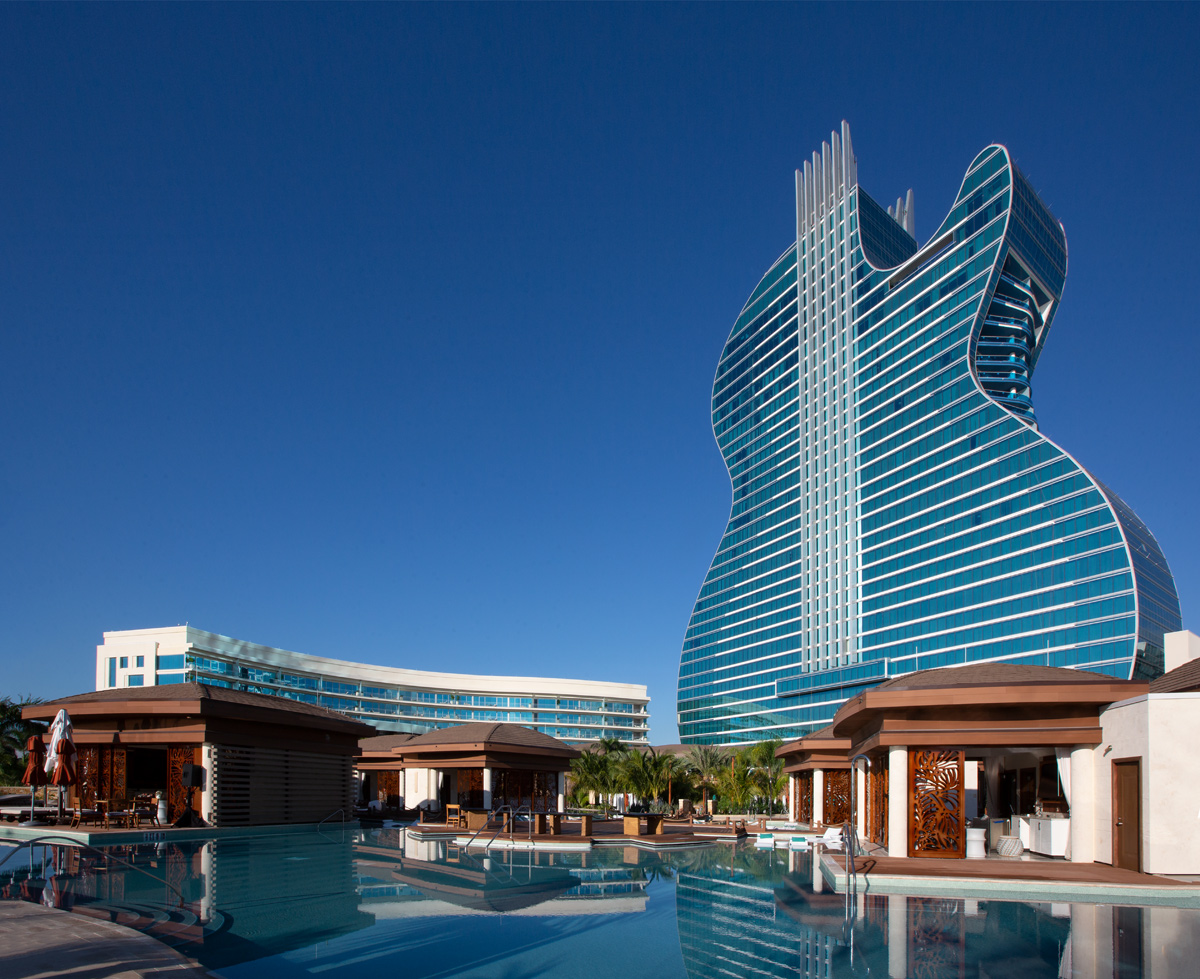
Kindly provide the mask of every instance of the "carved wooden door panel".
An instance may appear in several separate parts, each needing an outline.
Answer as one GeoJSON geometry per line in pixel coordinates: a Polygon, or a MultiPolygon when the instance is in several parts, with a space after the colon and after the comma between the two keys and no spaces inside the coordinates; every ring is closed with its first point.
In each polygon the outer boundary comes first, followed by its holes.
{"type": "Polygon", "coordinates": [[[400,794],[399,783],[399,772],[395,770],[377,772],[377,800],[390,808],[398,807],[400,794]]]}
{"type": "Polygon", "coordinates": [[[184,789],[182,772],[183,764],[193,763],[194,751],[192,745],[169,745],[168,750],[168,781],[167,796],[169,821],[173,822],[182,816],[187,806],[187,793],[192,790],[184,789]]]}
{"type": "Polygon", "coordinates": [[[811,771],[801,771],[799,777],[798,820],[803,823],[811,824],[813,812],[813,775],[811,771]]]}
{"type": "Polygon", "coordinates": [[[126,774],[126,751],[124,747],[104,745],[94,749],[94,777],[91,794],[93,800],[98,798],[108,800],[110,804],[125,801],[127,791],[126,774]]]}
{"type": "Polygon", "coordinates": [[[461,807],[478,809],[483,807],[483,769],[479,768],[457,769],[458,800],[461,807]]]}
{"type": "Polygon", "coordinates": [[[889,773],[885,758],[882,764],[876,759],[869,774],[869,790],[868,835],[870,839],[886,848],[888,839],[888,795],[889,773]]]}
{"type": "Polygon", "coordinates": [[[963,788],[964,752],[960,750],[914,749],[909,751],[909,794],[910,798],[909,857],[930,857],[963,858],[965,854],[965,795],[963,788]]]}
{"type": "Polygon", "coordinates": [[[110,750],[111,796],[114,800],[127,800],[128,795],[127,778],[127,757],[125,748],[114,746],[110,750]]]}
{"type": "Polygon", "coordinates": [[[81,806],[86,807],[93,807],[98,796],[99,782],[99,749],[94,746],[80,746],[78,750],[77,763],[77,773],[78,781],[77,790],[81,806]]]}
{"type": "Polygon", "coordinates": [[[826,770],[824,774],[824,823],[828,826],[841,825],[850,819],[850,770],[826,770]]]}

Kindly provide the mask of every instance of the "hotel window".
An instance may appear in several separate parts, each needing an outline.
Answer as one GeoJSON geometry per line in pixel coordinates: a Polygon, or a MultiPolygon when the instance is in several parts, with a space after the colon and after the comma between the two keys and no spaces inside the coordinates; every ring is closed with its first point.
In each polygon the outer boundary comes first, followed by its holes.
{"type": "Polygon", "coordinates": [[[116,671],[117,663],[116,658],[110,657],[108,661],[108,687],[116,687],[116,671]]]}
{"type": "Polygon", "coordinates": [[[128,657],[119,657],[119,665],[121,669],[128,669],[128,657]]]}
{"type": "Polygon", "coordinates": [[[127,687],[140,687],[144,685],[144,677],[140,674],[135,674],[127,676],[127,687]]]}
{"type": "Polygon", "coordinates": [[[135,666],[138,668],[144,668],[144,656],[138,655],[135,659],[135,666]]]}

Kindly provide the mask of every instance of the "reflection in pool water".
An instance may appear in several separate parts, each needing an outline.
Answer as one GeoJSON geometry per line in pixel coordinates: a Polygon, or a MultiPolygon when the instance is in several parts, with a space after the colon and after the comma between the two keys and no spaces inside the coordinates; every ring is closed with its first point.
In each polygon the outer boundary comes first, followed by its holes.
{"type": "Polygon", "coordinates": [[[0,894],[133,921],[229,979],[269,979],[304,975],[346,979],[379,972],[410,977],[541,977],[620,974],[701,979],[721,977],[987,977],[991,979],[1188,979],[1200,973],[1200,910],[860,894],[848,926],[845,899],[824,887],[811,854],[719,846],[658,854],[630,847],[597,848],[589,853],[466,853],[444,843],[409,841],[401,830],[379,830],[321,836],[300,834],[109,848],[103,856],[67,848],[37,849],[28,869],[0,868],[0,894]]]}

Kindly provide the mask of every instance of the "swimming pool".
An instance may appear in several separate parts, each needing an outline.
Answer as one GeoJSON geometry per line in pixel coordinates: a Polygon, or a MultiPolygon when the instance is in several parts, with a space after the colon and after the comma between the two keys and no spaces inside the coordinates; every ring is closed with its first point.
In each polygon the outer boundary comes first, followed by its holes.
{"type": "Polygon", "coordinates": [[[621,846],[571,853],[462,851],[443,842],[412,842],[402,830],[348,831],[115,847],[89,855],[59,847],[34,853],[31,869],[0,872],[0,886],[9,899],[40,900],[111,917],[159,935],[227,979],[360,979],[364,976],[445,977],[580,977],[603,976],[704,977],[922,977],[1190,979],[1200,972],[1200,911],[1167,907],[1143,908],[862,894],[847,925],[845,898],[829,893],[814,870],[813,853],[755,849],[752,843],[662,853],[621,846]]]}

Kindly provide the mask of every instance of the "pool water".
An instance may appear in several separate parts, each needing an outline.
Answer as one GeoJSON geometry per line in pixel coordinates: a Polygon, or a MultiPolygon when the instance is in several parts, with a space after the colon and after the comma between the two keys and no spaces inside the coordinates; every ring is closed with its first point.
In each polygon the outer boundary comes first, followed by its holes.
{"type": "Polygon", "coordinates": [[[105,916],[153,933],[227,979],[394,976],[416,979],[628,976],[683,977],[970,977],[974,979],[1194,979],[1200,972],[1200,911],[1166,907],[1145,908],[864,894],[847,910],[844,896],[831,893],[814,870],[814,854],[718,845],[657,853],[620,845],[573,853],[462,851],[450,844],[408,840],[401,829],[287,835],[108,848],[104,857],[51,847],[26,870],[0,869],[0,892],[9,899],[35,900],[105,916]]]}

